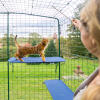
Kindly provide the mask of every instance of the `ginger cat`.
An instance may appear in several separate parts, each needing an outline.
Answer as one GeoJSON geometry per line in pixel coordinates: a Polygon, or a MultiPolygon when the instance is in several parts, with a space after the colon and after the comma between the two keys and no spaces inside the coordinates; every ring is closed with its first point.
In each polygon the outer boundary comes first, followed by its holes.
{"type": "Polygon", "coordinates": [[[48,39],[47,38],[43,38],[41,42],[35,46],[23,46],[19,45],[16,39],[17,39],[17,35],[16,34],[15,40],[15,44],[17,48],[17,52],[16,50],[15,56],[18,60],[23,61],[22,58],[27,55],[32,54],[40,54],[40,55],[42,58],[43,62],[45,62],[45,58],[44,51],[48,44],[48,39]]]}

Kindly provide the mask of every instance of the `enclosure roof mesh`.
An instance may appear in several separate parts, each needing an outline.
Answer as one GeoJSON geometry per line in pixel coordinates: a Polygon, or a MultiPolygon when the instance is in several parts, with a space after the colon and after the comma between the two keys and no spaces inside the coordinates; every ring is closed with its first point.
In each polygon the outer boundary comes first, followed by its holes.
{"type": "Polygon", "coordinates": [[[69,17],[72,17],[73,15],[73,13],[77,7],[77,5],[78,5],[83,2],[85,1],[83,0],[0,0],[0,11],[1,13],[8,12],[23,13],[32,14],[44,16],[47,16],[59,18],[65,17],[63,15],[58,12],[58,11],[53,8],[54,7],[55,7],[60,11],[65,14],[69,17]]]}

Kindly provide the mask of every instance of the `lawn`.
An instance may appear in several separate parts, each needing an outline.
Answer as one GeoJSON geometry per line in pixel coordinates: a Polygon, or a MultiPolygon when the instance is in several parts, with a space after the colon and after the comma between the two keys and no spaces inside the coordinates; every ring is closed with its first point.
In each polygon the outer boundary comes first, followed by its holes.
{"type": "MultiPolygon", "coordinates": [[[[52,100],[52,98],[45,86],[44,82],[45,80],[54,79],[58,79],[59,71],[57,67],[57,72],[55,72],[55,68],[56,68],[55,64],[39,64],[35,65],[29,64],[31,65],[23,64],[13,64],[14,68],[14,70],[12,73],[12,64],[8,64],[10,65],[9,72],[10,91],[10,100],[52,100]]],[[[78,79],[78,80],[73,79],[67,80],[62,78],[64,76],[74,76],[74,74],[73,70],[76,69],[76,66],[79,65],[81,66],[81,70],[84,71],[85,75],[87,75],[87,76],[91,73],[92,73],[94,69],[98,66],[98,64],[97,60],[81,59],[83,58],[76,59],[72,59],[66,58],[66,62],[65,63],[61,63],[61,78],[72,90],[72,91],[76,91],[75,90],[83,80],[78,79]]],[[[8,88],[8,79],[7,62],[0,62],[0,100],[7,100],[8,88]]]]}

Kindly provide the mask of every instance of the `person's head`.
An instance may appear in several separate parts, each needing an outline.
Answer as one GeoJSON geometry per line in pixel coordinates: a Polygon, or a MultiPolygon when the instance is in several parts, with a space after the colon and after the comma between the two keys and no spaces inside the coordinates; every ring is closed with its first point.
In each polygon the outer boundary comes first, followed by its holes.
{"type": "Polygon", "coordinates": [[[100,58],[100,0],[89,0],[89,1],[86,5],[82,10],[80,14],[80,20],[82,24],[81,25],[83,28],[84,26],[85,32],[83,29],[81,33],[81,38],[83,43],[88,50],[97,57],[100,58]]]}
{"type": "Polygon", "coordinates": [[[93,86],[89,86],[86,90],[82,96],[81,100],[100,100],[100,85],[91,85],[93,86]]]}

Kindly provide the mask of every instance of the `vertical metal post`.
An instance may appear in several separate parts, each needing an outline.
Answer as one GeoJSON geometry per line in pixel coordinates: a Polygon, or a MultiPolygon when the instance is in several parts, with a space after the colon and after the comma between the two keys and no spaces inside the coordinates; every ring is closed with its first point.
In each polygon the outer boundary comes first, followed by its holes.
{"type": "MultiPolygon", "coordinates": [[[[59,19],[57,19],[58,23],[58,34],[59,46],[59,58],[60,56],[60,35],[61,33],[60,28],[60,24],[59,19]]],[[[59,81],[60,79],[60,71],[61,73],[60,65],[60,61],[59,64],[59,81]]]]}
{"type": "MultiPolygon", "coordinates": [[[[7,56],[9,60],[9,11],[7,14],[7,56]]],[[[9,62],[7,63],[8,65],[8,100],[10,100],[9,97],[9,62]]]]}

